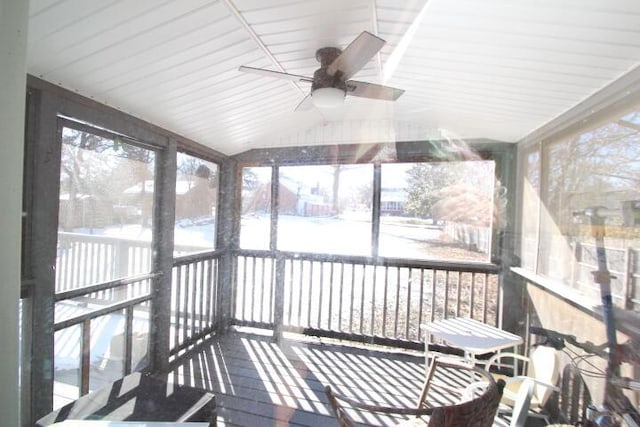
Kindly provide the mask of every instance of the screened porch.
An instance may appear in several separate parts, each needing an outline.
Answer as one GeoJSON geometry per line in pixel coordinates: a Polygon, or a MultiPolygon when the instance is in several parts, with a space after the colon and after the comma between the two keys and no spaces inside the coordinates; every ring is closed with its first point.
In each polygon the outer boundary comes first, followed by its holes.
{"type": "MultiPolygon", "coordinates": [[[[517,352],[526,356],[541,339],[529,333],[531,327],[543,327],[601,345],[614,338],[631,351],[622,355],[617,377],[633,385],[639,380],[638,361],[629,356],[640,341],[640,193],[637,186],[640,175],[640,10],[634,2],[619,0],[605,6],[596,0],[581,5],[525,2],[514,7],[492,0],[483,7],[464,1],[465,12],[445,2],[356,1],[350,6],[312,1],[268,2],[199,0],[188,3],[89,4],[76,8],[69,2],[31,1],[26,85],[20,309],[20,407],[23,426],[134,372],[149,373],[216,394],[218,425],[330,425],[335,422],[322,389],[330,384],[345,394],[387,404],[411,405],[425,377],[426,325],[446,319],[469,318],[521,337],[517,352]],[[368,82],[344,80],[344,106],[294,111],[299,102],[309,103],[319,81],[301,78],[317,67],[310,47],[345,46],[363,34],[383,41],[354,75],[368,82]],[[287,74],[289,82],[262,80],[271,73],[287,74]],[[336,18],[345,30],[333,36],[336,18]]],[[[586,357],[592,363],[585,378],[594,402],[600,405],[607,395],[606,359],[586,357]]],[[[463,351],[436,339],[427,349],[451,356],[467,356],[463,351]]],[[[562,367],[586,358],[582,349],[557,353],[562,367]]],[[[626,399],[637,408],[640,397],[637,386],[624,388],[626,399]]],[[[380,417],[359,421],[380,426],[398,420],[380,417]]],[[[494,351],[477,355],[481,365],[494,351]]],[[[552,408],[550,422],[562,421],[552,408]]]]}

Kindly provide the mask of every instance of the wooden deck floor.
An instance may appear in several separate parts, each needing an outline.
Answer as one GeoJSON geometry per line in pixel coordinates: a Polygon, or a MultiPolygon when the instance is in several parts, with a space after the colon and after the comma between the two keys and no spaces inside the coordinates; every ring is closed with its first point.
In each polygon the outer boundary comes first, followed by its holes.
{"type": "MultiPolygon", "coordinates": [[[[224,426],[335,426],[336,422],[331,415],[323,389],[328,383],[340,393],[382,404],[412,406],[419,394],[425,376],[424,359],[419,352],[395,351],[378,347],[354,346],[333,342],[286,338],[278,345],[268,336],[235,331],[207,344],[172,372],[170,380],[215,392],[218,406],[218,424],[224,426]]],[[[380,416],[372,416],[364,420],[366,424],[382,425],[391,421],[380,416]]]]}

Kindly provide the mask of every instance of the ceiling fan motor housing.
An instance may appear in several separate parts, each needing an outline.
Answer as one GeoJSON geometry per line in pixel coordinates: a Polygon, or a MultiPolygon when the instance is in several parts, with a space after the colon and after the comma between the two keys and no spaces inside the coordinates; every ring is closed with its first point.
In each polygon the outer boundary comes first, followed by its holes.
{"type": "Polygon", "coordinates": [[[342,90],[346,93],[346,85],[340,77],[340,73],[337,73],[332,76],[327,73],[327,69],[336,58],[342,53],[341,49],[334,47],[324,47],[316,50],[316,58],[321,65],[321,67],[314,72],[311,92],[321,88],[334,88],[342,90]]]}
{"type": "Polygon", "coordinates": [[[326,47],[316,50],[316,58],[318,62],[320,62],[322,68],[326,68],[342,53],[341,49],[334,47],[326,47]]]}
{"type": "Polygon", "coordinates": [[[325,88],[334,88],[342,90],[346,93],[346,85],[344,81],[340,79],[338,75],[331,76],[327,73],[327,69],[324,67],[317,69],[314,73],[311,91],[313,93],[316,89],[325,88]]]}

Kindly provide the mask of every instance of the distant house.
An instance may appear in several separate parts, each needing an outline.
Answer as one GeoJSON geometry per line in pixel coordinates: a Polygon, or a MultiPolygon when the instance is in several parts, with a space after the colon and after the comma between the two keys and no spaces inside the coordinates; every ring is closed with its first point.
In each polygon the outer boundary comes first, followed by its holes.
{"type": "Polygon", "coordinates": [[[381,198],[380,207],[382,215],[397,216],[402,216],[406,215],[405,207],[407,200],[407,194],[405,189],[401,188],[383,188],[381,191],[381,198]]]}
{"type": "MultiPolygon", "coordinates": [[[[279,213],[286,215],[309,216],[328,216],[332,214],[332,204],[327,200],[327,196],[321,194],[320,188],[311,188],[286,177],[279,178],[278,196],[279,200],[279,213]]],[[[242,209],[244,214],[269,212],[271,204],[271,188],[270,183],[264,183],[259,185],[243,203],[242,209]]]]}
{"type": "MultiPolygon", "coordinates": [[[[208,178],[200,177],[195,177],[194,179],[188,180],[181,179],[176,181],[176,219],[191,218],[195,218],[205,216],[212,216],[212,208],[215,203],[216,194],[215,189],[211,187],[208,178]]],[[[135,207],[139,209],[143,215],[150,211],[153,201],[154,187],[153,180],[146,180],[144,183],[144,191],[141,182],[124,190],[122,194],[122,204],[135,207]]]]}

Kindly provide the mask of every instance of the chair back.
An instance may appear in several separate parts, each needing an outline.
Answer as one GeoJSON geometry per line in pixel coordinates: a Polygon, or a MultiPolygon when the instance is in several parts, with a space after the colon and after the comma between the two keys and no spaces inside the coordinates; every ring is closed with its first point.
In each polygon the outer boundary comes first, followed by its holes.
{"type": "Polygon", "coordinates": [[[358,401],[352,398],[334,393],[328,384],[324,389],[331,409],[340,427],[350,427],[357,424],[346,408],[352,410],[391,415],[399,415],[407,417],[419,417],[423,426],[425,417],[428,417],[428,426],[435,427],[492,427],[505,384],[503,380],[496,382],[487,371],[464,363],[456,363],[441,361],[434,357],[419,399],[415,407],[397,407],[383,406],[358,401]],[[467,394],[460,389],[453,394],[462,396],[463,402],[455,404],[433,404],[437,400],[434,396],[434,402],[429,402],[429,391],[444,384],[435,384],[434,379],[440,380],[436,374],[437,368],[443,368],[444,372],[440,372],[446,379],[448,374],[458,371],[454,383],[465,379],[470,380],[480,380],[470,385],[483,384],[481,390],[474,394],[467,394]]]}
{"type": "MultiPolygon", "coordinates": [[[[530,355],[530,361],[527,376],[534,378],[548,384],[557,385],[559,378],[559,360],[557,350],[552,347],[541,345],[537,345],[530,355]]],[[[553,391],[552,389],[543,385],[537,384],[534,387],[534,395],[540,407],[543,407],[551,395],[553,391]]]]}
{"type": "Polygon", "coordinates": [[[496,382],[493,377],[485,370],[467,365],[451,364],[444,362],[440,362],[436,360],[431,367],[432,372],[438,367],[454,367],[460,369],[473,371],[480,376],[486,385],[482,387],[483,391],[467,400],[458,404],[432,407],[432,413],[430,417],[428,426],[433,427],[454,427],[458,426],[481,427],[489,427],[493,426],[495,416],[499,406],[505,382],[501,379],[496,382]]]}
{"type": "Polygon", "coordinates": [[[332,391],[331,387],[327,385],[324,390],[328,400],[329,405],[338,423],[339,427],[351,427],[355,426],[355,422],[351,416],[346,412],[346,407],[341,404],[338,400],[335,393],[332,391]]]}

